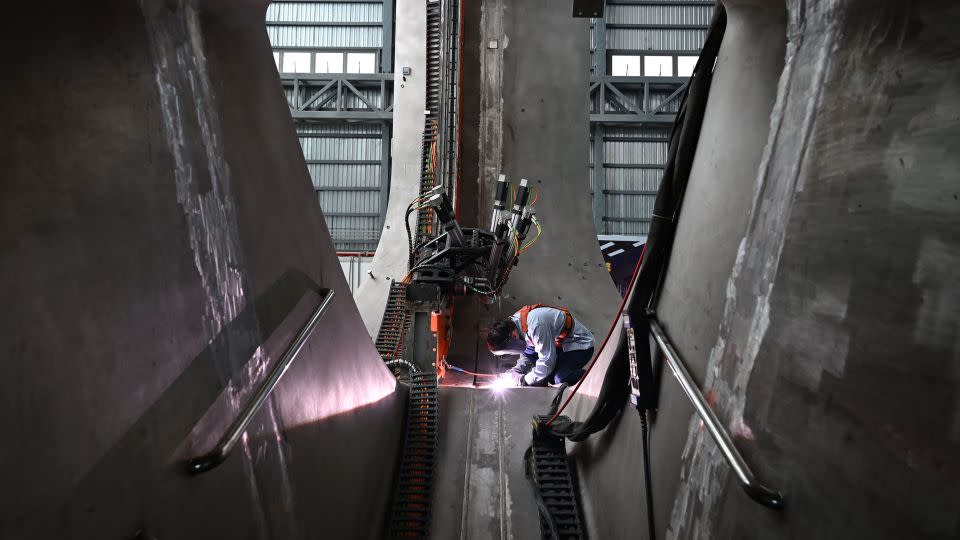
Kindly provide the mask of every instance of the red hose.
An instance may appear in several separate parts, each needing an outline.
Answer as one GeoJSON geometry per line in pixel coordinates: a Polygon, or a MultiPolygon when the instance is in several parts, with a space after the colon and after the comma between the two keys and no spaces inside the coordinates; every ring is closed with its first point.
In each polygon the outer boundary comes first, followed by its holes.
{"type": "Polygon", "coordinates": [[[577,392],[594,366],[616,327],[620,322],[621,315],[632,292],[643,260],[646,248],[645,243],[640,257],[637,263],[628,288],[621,303],[616,316],[605,338],[590,363],[586,368],[585,372],[561,406],[545,425],[549,428],[553,423],[561,414],[577,392]]]}

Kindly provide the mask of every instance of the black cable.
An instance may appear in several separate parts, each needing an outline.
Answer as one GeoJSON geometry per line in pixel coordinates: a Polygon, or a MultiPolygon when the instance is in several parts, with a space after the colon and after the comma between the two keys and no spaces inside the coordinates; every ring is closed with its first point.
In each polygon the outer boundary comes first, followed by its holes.
{"type": "Polygon", "coordinates": [[[429,264],[422,263],[418,265],[409,269],[408,272],[412,273],[420,270],[429,268],[437,270],[448,270],[448,268],[446,267],[429,264]]]}
{"type": "Polygon", "coordinates": [[[527,479],[529,480],[533,489],[538,509],[545,522],[546,522],[552,539],[560,540],[559,534],[555,520],[552,514],[551,514],[541,493],[535,475],[535,468],[532,457],[533,453],[533,447],[529,446],[524,455],[525,471],[527,479]]]}
{"type": "MultiPolygon", "coordinates": [[[[644,319],[647,306],[655,303],[670,256],[676,229],[676,220],[683,202],[704,117],[713,75],[712,67],[717,57],[726,27],[726,12],[722,4],[718,3],[696,67],[681,105],[671,134],[667,159],[654,207],[644,258],[623,312],[638,321],[644,319]]],[[[551,432],[575,442],[583,441],[593,434],[606,428],[621,412],[629,394],[629,370],[625,344],[622,339],[618,344],[607,344],[616,348],[604,375],[594,408],[583,421],[566,423],[562,426],[552,425],[551,432]]],[[[645,352],[637,361],[649,361],[649,352],[645,352]]],[[[638,355],[647,348],[641,347],[638,355]]]]}
{"type": "Polygon", "coordinates": [[[649,540],[655,540],[656,536],[654,516],[653,498],[649,449],[648,414],[647,410],[639,410],[640,414],[644,465],[644,470],[646,493],[647,511],[649,535],[649,540]]]}
{"type": "Polygon", "coordinates": [[[408,270],[413,266],[414,250],[412,234],[409,223],[409,217],[412,212],[413,208],[413,202],[407,208],[404,219],[406,232],[408,241],[408,270]]]}

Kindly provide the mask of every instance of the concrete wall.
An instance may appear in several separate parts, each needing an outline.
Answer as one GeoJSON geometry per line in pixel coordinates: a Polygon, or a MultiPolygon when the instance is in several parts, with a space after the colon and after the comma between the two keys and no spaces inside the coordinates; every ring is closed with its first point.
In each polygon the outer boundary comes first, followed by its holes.
{"type": "Polygon", "coordinates": [[[487,307],[474,300],[458,303],[454,321],[456,338],[450,357],[467,365],[476,356],[480,369],[488,371],[496,365],[480,342],[482,329],[494,318],[511,314],[522,305],[539,302],[566,306],[596,334],[604,334],[620,301],[602,259],[592,226],[592,214],[587,177],[582,173],[588,160],[588,63],[588,23],[551,4],[529,0],[487,0],[482,3],[479,22],[468,10],[465,25],[479,29],[479,66],[472,64],[469,54],[464,66],[477,66],[480,74],[465,72],[464,79],[480,80],[464,86],[471,91],[478,85],[479,99],[470,93],[463,98],[473,107],[479,100],[478,149],[465,150],[463,168],[479,181],[476,201],[478,225],[487,226],[498,173],[506,174],[516,185],[524,177],[541,192],[535,207],[544,232],[538,243],[522,255],[519,266],[512,271],[501,300],[487,307]],[[497,41],[497,48],[488,48],[489,41],[497,41]]]}
{"type": "Polygon", "coordinates": [[[6,308],[0,316],[6,373],[0,384],[0,422],[7,442],[1,446],[0,538],[131,538],[139,531],[157,538],[254,538],[379,537],[386,514],[357,510],[387,507],[396,464],[404,399],[376,353],[352,301],[308,177],[276,75],[263,24],[264,4],[203,2],[196,10],[183,3],[90,2],[75,6],[19,5],[5,21],[2,36],[7,50],[21,50],[0,91],[0,159],[5,169],[0,207],[0,293],[6,308]],[[318,287],[334,288],[338,298],[234,454],[219,468],[195,479],[181,473],[184,460],[211,447],[319,300],[318,287]],[[44,21],[26,29],[22,20],[44,21]]]}
{"type": "MultiPolygon", "coordinates": [[[[774,103],[786,45],[786,13],[783,7],[743,7],[728,8],[728,25],[718,58],[698,148],[695,156],[668,271],[658,309],[659,316],[696,379],[702,382],[707,359],[706,353],[715,341],[726,295],[726,286],[751,208],[757,171],[769,133],[770,114],[774,103]]],[[[571,448],[579,465],[594,537],[619,537],[647,529],[643,485],[640,423],[637,413],[629,410],[606,433],[571,448]],[[623,470],[638,470],[630,482],[622,482],[623,470]]],[[[655,519],[659,536],[664,534],[670,515],[673,497],[680,481],[681,453],[692,408],[670,372],[664,372],[659,383],[659,409],[651,429],[651,451],[654,461],[655,519]]],[[[598,369],[587,382],[587,394],[597,394],[604,372],[598,369]]],[[[583,416],[593,407],[594,399],[579,400],[576,416],[583,416]]],[[[605,361],[612,354],[610,350],[602,356],[605,361]]]]}
{"type": "MultiPolygon", "coordinates": [[[[660,376],[660,406],[652,430],[654,501],[658,535],[668,538],[951,538],[960,534],[957,485],[960,438],[957,433],[960,311],[955,280],[947,276],[960,252],[955,156],[950,151],[960,140],[956,73],[960,44],[953,33],[960,11],[950,2],[787,2],[728,2],[727,28],[658,313],[681,354],[759,477],[785,493],[788,508],[778,513],[756,505],[744,494],[668,372],[660,376]],[[727,227],[706,227],[726,216],[727,227]]],[[[645,528],[639,423],[629,410],[605,433],[575,447],[592,536],[607,538],[642,535],[645,528]]],[[[582,399],[574,413],[581,417],[593,403],[582,399]]]]}
{"type": "Polygon", "coordinates": [[[530,411],[542,411],[548,408],[554,392],[548,388],[516,388],[497,390],[450,387],[442,387],[439,394],[439,407],[437,469],[434,478],[431,538],[443,539],[537,538],[540,532],[539,516],[531,485],[525,474],[524,453],[531,443],[530,411]]]}

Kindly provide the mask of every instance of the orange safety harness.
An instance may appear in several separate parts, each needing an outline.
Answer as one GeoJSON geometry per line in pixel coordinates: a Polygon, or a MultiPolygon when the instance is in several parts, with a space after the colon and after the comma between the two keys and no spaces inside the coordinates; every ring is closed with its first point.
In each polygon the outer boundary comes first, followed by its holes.
{"type": "Polygon", "coordinates": [[[562,329],[556,338],[555,343],[557,348],[560,348],[563,340],[569,335],[573,328],[574,324],[574,319],[570,312],[565,308],[552,306],[544,304],[535,304],[522,307],[519,311],[520,317],[520,326],[525,336],[528,331],[527,319],[530,311],[537,308],[546,307],[558,310],[564,312],[564,324],[562,329]]]}

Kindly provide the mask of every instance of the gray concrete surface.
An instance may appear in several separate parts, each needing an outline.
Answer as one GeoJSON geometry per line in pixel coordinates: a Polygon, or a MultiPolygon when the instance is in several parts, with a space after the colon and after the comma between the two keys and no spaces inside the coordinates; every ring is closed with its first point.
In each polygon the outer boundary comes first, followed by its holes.
{"type": "MultiPolygon", "coordinates": [[[[769,132],[770,117],[784,60],[786,15],[784,7],[731,7],[728,11],[728,26],[719,54],[706,113],[658,309],[659,317],[696,379],[703,382],[708,352],[715,342],[726,297],[726,287],[753,202],[758,167],[769,132]]],[[[630,409],[610,430],[614,432],[574,446],[571,451],[580,465],[581,479],[592,518],[589,523],[593,537],[609,538],[630,536],[631,531],[647,531],[643,486],[640,424],[638,414],[630,409]],[[628,483],[622,481],[624,470],[638,470],[628,483]],[[593,507],[592,501],[606,501],[593,507]]],[[[673,496],[680,481],[681,453],[693,409],[673,377],[666,371],[659,382],[659,409],[651,429],[651,452],[654,457],[655,520],[659,536],[664,534],[671,514],[673,496]]],[[[590,398],[577,403],[577,417],[588,413],[595,402],[590,398]]],[[[599,391],[601,371],[591,375],[588,395],[599,391]]]]}
{"type": "Polygon", "coordinates": [[[196,12],[182,3],[91,2],[52,9],[42,4],[18,5],[2,23],[5,49],[21,50],[6,74],[0,100],[3,176],[0,203],[0,296],[6,303],[0,319],[6,372],[0,383],[0,421],[6,442],[0,446],[0,538],[131,538],[139,531],[158,538],[256,538],[379,537],[386,514],[357,513],[367,505],[386,509],[395,472],[404,400],[375,351],[352,301],[316,201],[278,81],[263,25],[265,3],[201,2],[196,12]],[[338,291],[331,309],[234,455],[219,468],[195,479],[181,474],[182,460],[209,448],[317,302],[319,286],[338,291]],[[331,462],[350,480],[330,482],[331,462]],[[45,21],[26,28],[23,20],[45,21]]]}
{"type": "MultiPolygon", "coordinates": [[[[567,11],[547,3],[524,0],[491,0],[481,3],[481,20],[466,18],[466,26],[479,27],[481,48],[495,39],[498,49],[480,48],[479,74],[466,72],[463,79],[479,77],[479,151],[464,151],[464,170],[472,169],[479,182],[477,219],[480,224],[488,224],[497,172],[507,175],[516,184],[524,177],[541,192],[535,207],[545,229],[539,242],[521,257],[520,265],[513,270],[501,300],[491,305],[459,302],[454,322],[456,341],[451,350],[451,358],[468,362],[476,354],[478,370],[491,371],[495,365],[475,339],[491,319],[511,314],[523,304],[546,303],[566,306],[597,335],[606,332],[620,299],[605,269],[593,229],[583,227],[582,223],[592,223],[588,178],[584,167],[588,160],[588,88],[586,66],[588,62],[588,24],[585,19],[572,19],[567,11]]],[[[466,94],[465,101],[474,102],[477,98],[466,94]]]]}
{"type": "MultiPolygon", "coordinates": [[[[787,31],[778,38],[784,15],[775,2],[729,2],[729,22],[659,311],[667,329],[757,475],[786,494],[787,508],[778,514],[748,500],[667,373],[662,375],[660,408],[652,431],[654,496],[659,535],[668,538],[953,538],[960,534],[958,484],[958,354],[956,280],[943,273],[960,252],[955,158],[950,152],[960,136],[956,72],[960,46],[951,31],[960,15],[954,4],[932,2],[787,2],[787,31]]],[[[624,471],[637,471],[641,461],[639,423],[634,412],[626,412],[607,434],[573,448],[585,487],[588,522],[594,537],[644,536],[642,475],[623,480],[624,471]]],[[[593,404],[585,398],[575,410],[581,414],[593,404]]]]}
{"type": "MultiPolygon", "coordinates": [[[[157,538],[376,538],[382,533],[399,451],[404,396],[382,365],[349,294],[296,142],[263,32],[263,4],[209,2],[195,12],[181,4],[87,3],[57,11],[25,4],[3,24],[6,49],[20,51],[0,93],[0,161],[7,169],[0,187],[0,298],[8,299],[0,323],[8,371],[0,383],[0,422],[8,442],[0,446],[0,538],[130,538],[140,531],[157,538]],[[178,472],[183,459],[209,447],[315,304],[319,286],[337,289],[339,298],[234,457],[205,476],[190,479],[178,472]],[[43,19],[46,26],[29,29],[29,49],[21,21],[43,19]]],[[[954,538],[960,535],[960,400],[957,395],[960,358],[960,206],[956,147],[960,145],[959,8],[946,0],[821,2],[733,3],[659,312],[667,329],[758,475],[787,495],[787,510],[775,514],[745,497],[668,376],[662,374],[660,410],[653,427],[654,488],[658,535],[667,538],[954,538]]],[[[455,351],[489,367],[477,330],[484,322],[529,301],[567,304],[601,339],[619,302],[596,249],[585,174],[587,86],[580,76],[586,63],[587,23],[548,3],[531,0],[488,0],[478,13],[502,10],[502,35],[490,19],[476,42],[498,39],[503,49],[499,90],[480,77],[479,118],[490,120],[487,97],[502,94],[502,148],[479,130],[477,157],[478,207],[488,207],[490,192],[480,156],[500,155],[502,172],[540,185],[545,236],[514,271],[502,305],[458,304],[455,351]]],[[[545,410],[550,390],[514,389],[499,402],[487,391],[443,388],[433,536],[526,538],[536,535],[536,515],[520,469],[531,415],[545,410]]],[[[579,472],[587,526],[593,538],[644,537],[639,423],[629,411],[588,443],[570,446],[579,472]]],[[[603,356],[569,415],[581,419],[592,404],[605,366],[603,356]]]]}
{"type": "Polygon", "coordinates": [[[759,170],[758,194],[731,280],[717,343],[711,348],[706,383],[724,419],[744,435],[744,447],[760,473],[785,489],[791,503],[784,517],[770,515],[739,497],[697,428],[691,425],[682,479],[691,489],[680,489],[670,527],[679,537],[710,528],[717,536],[756,538],[775,536],[951,538],[960,535],[960,459],[958,380],[960,304],[956,303],[957,279],[944,271],[960,252],[960,206],[954,152],[960,138],[957,65],[960,47],[955,31],[960,9],[951,2],[788,2],[790,45],[772,122],[772,137],[759,170]]]}
{"type": "MultiPolygon", "coordinates": [[[[379,331],[387,301],[391,280],[401,281],[407,271],[408,247],[404,218],[407,205],[419,195],[420,187],[422,138],[424,127],[424,113],[426,93],[426,4],[419,0],[397,0],[395,22],[395,67],[393,123],[393,139],[391,145],[392,164],[389,196],[384,229],[371,264],[370,279],[364,280],[354,296],[369,335],[375,339],[379,331]],[[411,75],[403,78],[402,67],[411,67],[411,75]]],[[[411,222],[416,222],[416,212],[411,217],[411,222]]]]}
{"type": "Polygon", "coordinates": [[[434,487],[431,533],[432,538],[486,539],[495,538],[539,538],[539,520],[532,488],[524,473],[523,455],[531,443],[531,418],[548,408],[554,392],[546,388],[510,388],[499,391],[452,387],[441,387],[440,395],[439,449],[434,487]]]}

